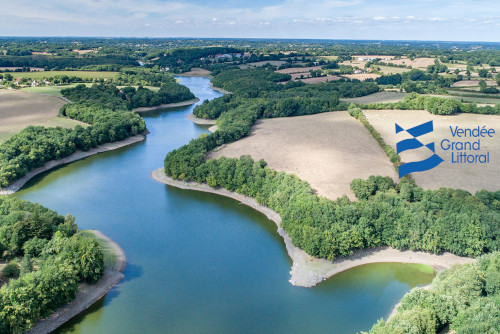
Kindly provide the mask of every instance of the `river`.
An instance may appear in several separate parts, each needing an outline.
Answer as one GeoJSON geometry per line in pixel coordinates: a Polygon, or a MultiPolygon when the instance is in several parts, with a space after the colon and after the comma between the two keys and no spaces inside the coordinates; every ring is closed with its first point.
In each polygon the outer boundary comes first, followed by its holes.
{"type": "MultiPolygon", "coordinates": [[[[80,229],[98,229],[121,245],[127,256],[126,276],[107,296],[58,331],[66,333],[353,333],[370,328],[379,318],[387,316],[398,301],[412,287],[430,282],[435,274],[424,265],[387,263],[364,265],[339,274],[313,288],[294,287],[288,283],[291,262],[274,224],[263,215],[231,199],[210,194],[181,190],[158,183],[150,178],[150,171],[162,166],[165,154],[207,131],[208,127],[195,125],[185,118],[195,106],[190,106],[142,114],[151,133],[145,141],[127,147],[93,156],[40,175],[31,180],[16,196],[40,203],[63,214],[70,213],[75,216],[80,229]]],[[[189,87],[201,101],[222,95],[209,88],[209,78],[181,77],[181,83],[189,87]]]]}

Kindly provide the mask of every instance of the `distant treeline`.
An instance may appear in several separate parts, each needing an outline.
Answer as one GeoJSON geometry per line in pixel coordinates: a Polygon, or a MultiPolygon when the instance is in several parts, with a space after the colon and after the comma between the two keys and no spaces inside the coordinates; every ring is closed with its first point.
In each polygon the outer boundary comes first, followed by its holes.
{"type": "Polygon", "coordinates": [[[74,129],[52,128],[46,128],[42,126],[29,126],[0,145],[0,187],[5,187],[34,169],[43,166],[47,161],[60,159],[68,156],[78,150],[86,151],[101,144],[118,141],[145,131],[146,127],[144,120],[137,114],[131,111],[134,107],[155,106],[165,103],[173,103],[195,98],[188,88],[175,82],[168,82],[163,85],[157,93],[142,87],[126,87],[120,90],[112,83],[95,84],[90,88],[82,84],[70,89],[61,90],[62,94],[74,102],[61,106],[60,115],[84,122],[91,125],[84,128],[78,124],[74,129]]]}
{"type": "Polygon", "coordinates": [[[35,55],[31,56],[0,56],[0,67],[38,67],[50,69],[80,68],[85,66],[108,65],[106,64],[115,65],[140,66],[135,59],[125,56],[114,56],[110,55],[98,57],[87,57],[83,58],[67,57],[59,57],[39,55],[35,55]]]}
{"type": "Polygon", "coordinates": [[[9,197],[0,197],[0,259],[11,261],[3,270],[3,277],[11,279],[0,288],[0,333],[24,333],[40,319],[49,316],[56,308],[73,300],[80,282],[96,282],[104,272],[104,255],[98,242],[79,233],[74,218],[69,215],[64,217],[40,205],[9,197]]]}
{"type": "Polygon", "coordinates": [[[449,88],[456,81],[462,80],[461,76],[454,77],[445,77],[438,74],[442,65],[430,65],[427,72],[417,69],[413,69],[407,72],[387,75],[383,75],[375,79],[375,83],[382,85],[391,85],[400,87],[409,93],[414,92],[423,94],[424,93],[430,93],[445,92],[444,88],[449,88]]]}
{"type": "Polygon", "coordinates": [[[381,103],[361,104],[358,106],[362,109],[391,109],[414,110],[426,110],[432,114],[443,115],[449,115],[457,113],[495,114],[500,114],[500,104],[495,104],[495,106],[490,106],[488,105],[480,107],[473,103],[463,103],[450,98],[435,97],[431,96],[419,95],[415,93],[411,93],[405,97],[403,101],[392,103],[381,103]]]}
{"type": "Polygon", "coordinates": [[[244,52],[242,50],[230,47],[209,47],[205,48],[182,48],[168,51],[153,63],[162,67],[168,67],[175,73],[180,73],[188,71],[195,67],[201,67],[205,64],[211,64],[212,62],[208,60],[202,60],[201,58],[213,57],[213,56],[221,54],[240,54],[244,52]]]}
{"type": "Polygon", "coordinates": [[[171,83],[176,83],[175,79],[172,74],[164,71],[155,71],[151,69],[142,67],[127,67],[119,69],[120,71],[114,79],[115,85],[126,86],[147,86],[160,87],[164,84],[171,83]]]}
{"type": "Polygon", "coordinates": [[[369,334],[442,333],[446,326],[449,326],[449,332],[463,334],[468,333],[472,334],[481,333],[497,333],[500,325],[500,252],[495,252],[480,257],[477,263],[457,266],[442,272],[434,279],[429,289],[418,287],[413,289],[403,297],[395,315],[388,321],[381,320],[369,330],[369,334]]]}

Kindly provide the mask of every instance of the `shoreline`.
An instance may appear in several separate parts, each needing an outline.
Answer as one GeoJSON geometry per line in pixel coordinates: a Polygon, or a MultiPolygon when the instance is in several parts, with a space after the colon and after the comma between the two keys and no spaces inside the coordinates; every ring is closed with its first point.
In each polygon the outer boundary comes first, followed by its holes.
{"type": "Polygon", "coordinates": [[[213,120],[200,118],[196,116],[191,112],[186,117],[188,120],[198,125],[214,125],[216,124],[216,120],[213,120]]]}
{"type": "Polygon", "coordinates": [[[123,272],[126,266],[126,257],[124,252],[120,246],[101,232],[96,230],[88,230],[98,238],[104,240],[116,254],[116,262],[112,268],[106,268],[102,277],[94,284],[81,283],[78,289],[75,299],[69,303],[60,307],[56,310],[48,317],[37,322],[35,326],[27,332],[29,333],[41,333],[43,334],[52,332],[73,318],[86,310],[96,302],[105,296],[118,282],[124,278],[123,272]]]}
{"type": "Polygon", "coordinates": [[[223,188],[214,189],[205,184],[175,180],[165,175],[162,167],[150,173],[153,179],[161,183],[183,189],[211,193],[231,198],[262,213],[276,224],[278,233],[283,239],[289,256],[293,263],[290,273],[291,277],[289,281],[293,286],[312,287],[332,276],[343,271],[365,264],[390,262],[423,264],[430,266],[437,271],[450,268],[454,264],[470,263],[475,260],[471,258],[460,257],[450,253],[444,253],[439,255],[418,251],[400,251],[387,246],[360,250],[347,257],[339,258],[333,261],[316,258],[308,254],[303,250],[293,245],[291,239],[281,226],[281,218],[278,213],[260,204],[253,198],[229,191],[223,188]]]}
{"type": "Polygon", "coordinates": [[[157,106],[147,107],[139,107],[134,109],[134,112],[139,113],[151,111],[159,109],[163,109],[180,107],[187,106],[194,104],[200,101],[200,99],[196,97],[192,99],[180,102],[167,104],[161,104],[157,106]]]}
{"type": "Polygon", "coordinates": [[[100,145],[87,151],[77,151],[66,157],[56,160],[52,160],[47,162],[42,166],[31,171],[5,188],[0,188],[0,195],[9,195],[18,191],[31,179],[37,175],[44,172],[59,166],[71,163],[99,153],[110,151],[136,143],[145,140],[146,138],[145,134],[137,134],[139,135],[132,136],[120,141],[100,145]]]}
{"type": "Polygon", "coordinates": [[[232,92],[230,92],[221,88],[213,86],[212,82],[210,82],[210,87],[211,89],[221,93],[224,94],[232,94],[232,92]]]}

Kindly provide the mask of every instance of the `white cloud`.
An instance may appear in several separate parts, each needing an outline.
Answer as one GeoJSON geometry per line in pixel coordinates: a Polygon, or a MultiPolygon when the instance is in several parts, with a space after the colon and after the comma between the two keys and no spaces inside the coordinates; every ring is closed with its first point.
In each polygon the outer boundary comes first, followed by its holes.
{"type": "MultiPolygon", "coordinates": [[[[19,0],[15,1],[3,1],[0,16],[4,31],[11,33],[23,29],[30,35],[47,33],[43,30],[50,26],[55,31],[62,31],[79,35],[114,35],[116,30],[122,35],[140,34],[140,28],[148,27],[147,33],[180,35],[185,36],[216,37],[229,32],[235,33],[234,27],[239,26],[238,33],[246,31],[251,35],[253,26],[267,27],[269,35],[252,37],[270,37],[277,32],[289,34],[281,37],[296,37],[296,32],[291,27],[307,26],[311,29],[318,25],[317,31],[304,29],[296,31],[302,34],[309,30],[310,36],[328,38],[334,30],[336,35],[340,31],[350,34],[345,36],[331,36],[337,38],[349,38],[360,32],[364,34],[380,34],[380,39],[388,38],[405,33],[412,36],[422,31],[432,29],[434,24],[437,28],[443,21],[450,25],[450,32],[461,38],[472,27],[477,32],[482,30],[493,37],[492,28],[497,26],[499,18],[491,15],[499,6],[498,2],[493,0],[483,0],[480,7],[476,2],[461,0],[422,0],[410,2],[403,1],[399,3],[363,0],[318,0],[314,2],[303,0],[286,0],[258,8],[249,8],[240,5],[235,1],[233,6],[226,6],[205,4],[201,5],[191,3],[187,0],[170,1],[152,0],[123,0],[119,1],[103,0],[19,0]],[[224,27],[234,28],[229,30],[224,27]],[[415,31],[406,30],[411,28],[415,31]]],[[[437,38],[434,33],[430,37],[437,38]]]]}

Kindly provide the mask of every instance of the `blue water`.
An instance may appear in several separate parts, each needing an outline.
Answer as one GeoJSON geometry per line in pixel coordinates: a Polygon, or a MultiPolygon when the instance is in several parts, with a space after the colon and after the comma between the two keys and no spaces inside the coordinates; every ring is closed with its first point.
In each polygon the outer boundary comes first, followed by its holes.
{"type": "MultiPolygon", "coordinates": [[[[156,111],[143,115],[151,133],[145,141],[131,146],[93,156],[38,176],[29,182],[16,196],[40,203],[63,214],[70,213],[75,216],[80,229],[98,229],[121,245],[128,257],[125,278],[105,297],[84,314],[76,318],[60,330],[65,333],[335,333],[352,333],[368,329],[380,318],[387,315],[400,298],[413,286],[430,282],[433,276],[424,266],[405,264],[377,264],[358,267],[340,274],[313,288],[294,287],[288,283],[291,262],[274,224],[261,214],[233,200],[215,195],[182,190],[160,184],[150,178],[150,172],[162,166],[165,154],[207,131],[207,127],[193,124],[185,118],[195,107],[156,111]]],[[[208,78],[182,77],[180,81],[202,100],[215,98],[222,95],[210,89],[208,78]]]]}

